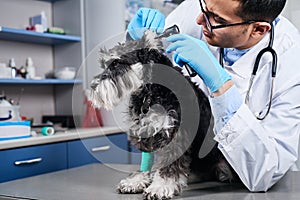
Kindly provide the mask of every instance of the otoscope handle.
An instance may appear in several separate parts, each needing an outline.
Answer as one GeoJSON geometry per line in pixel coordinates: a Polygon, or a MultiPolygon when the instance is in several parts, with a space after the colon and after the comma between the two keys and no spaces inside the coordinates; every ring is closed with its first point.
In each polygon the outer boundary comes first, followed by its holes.
{"type": "Polygon", "coordinates": [[[197,74],[197,72],[186,63],[183,65],[185,67],[190,77],[195,77],[197,74]]]}
{"type": "MultiPolygon", "coordinates": [[[[159,39],[171,36],[171,35],[180,33],[179,27],[176,24],[166,29],[165,30],[164,32],[155,38],[155,39],[159,39]]],[[[184,66],[186,69],[190,77],[195,77],[197,74],[194,69],[190,67],[186,62],[184,65],[184,66]]]]}

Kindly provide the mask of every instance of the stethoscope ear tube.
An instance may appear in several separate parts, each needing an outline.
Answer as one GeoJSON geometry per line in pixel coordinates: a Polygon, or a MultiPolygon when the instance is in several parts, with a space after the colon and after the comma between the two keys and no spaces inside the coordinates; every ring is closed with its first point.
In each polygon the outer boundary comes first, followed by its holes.
{"type": "Polygon", "coordinates": [[[271,76],[274,77],[276,76],[277,66],[277,55],[275,51],[272,47],[269,46],[260,51],[256,58],[252,74],[253,75],[255,76],[258,69],[261,58],[263,55],[264,54],[268,52],[272,55],[272,67],[271,76]]]}

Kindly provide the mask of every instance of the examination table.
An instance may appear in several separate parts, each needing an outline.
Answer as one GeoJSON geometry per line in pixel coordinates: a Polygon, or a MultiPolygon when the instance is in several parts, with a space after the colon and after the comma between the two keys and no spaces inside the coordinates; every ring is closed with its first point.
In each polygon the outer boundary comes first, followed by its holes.
{"type": "MultiPolygon", "coordinates": [[[[22,179],[6,182],[0,184],[0,200],[29,199],[54,200],[142,200],[142,194],[118,194],[115,190],[116,186],[122,178],[128,177],[128,172],[138,169],[137,165],[115,165],[91,164],[80,167],[69,169],[22,179]]],[[[173,199],[204,200],[300,200],[300,172],[289,172],[286,176],[266,193],[251,193],[241,184],[224,184],[215,182],[211,182],[191,184],[183,191],[182,195],[173,199]]]]}

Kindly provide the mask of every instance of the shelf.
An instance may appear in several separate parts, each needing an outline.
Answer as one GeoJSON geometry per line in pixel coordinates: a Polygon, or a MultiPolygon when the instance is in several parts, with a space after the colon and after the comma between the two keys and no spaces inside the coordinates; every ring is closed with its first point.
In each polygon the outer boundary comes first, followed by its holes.
{"type": "Polygon", "coordinates": [[[82,82],[82,80],[78,79],[67,80],[59,79],[44,79],[38,80],[24,79],[19,78],[15,79],[0,79],[0,84],[29,84],[46,85],[55,85],[72,84],[81,84],[82,82]]]}
{"type": "Polygon", "coordinates": [[[58,1],[62,1],[60,0],[37,0],[39,1],[43,1],[52,3],[58,1]]]}
{"type": "Polygon", "coordinates": [[[3,27],[0,26],[0,40],[19,41],[17,42],[35,43],[40,44],[55,45],[68,43],[73,42],[80,42],[82,37],[70,35],[64,35],[48,33],[42,33],[20,29],[11,28],[3,27]]]}

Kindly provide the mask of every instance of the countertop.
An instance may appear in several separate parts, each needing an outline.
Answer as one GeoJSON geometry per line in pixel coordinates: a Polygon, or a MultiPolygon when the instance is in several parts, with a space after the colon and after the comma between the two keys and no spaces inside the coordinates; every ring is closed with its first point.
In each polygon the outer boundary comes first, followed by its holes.
{"type": "MultiPolygon", "coordinates": [[[[139,167],[135,165],[120,165],[114,164],[110,165],[96,164],[91,164],[80,167],[36,176],[17,180],[0,184],[0,199],[31,199],[54,200],[121,200],[142,200],[142,194],[118,194],[115,190],[116,186],[120,180],[128,176],[128,172],[135,171],[139,167]]],[[[198,200],[283,200],[298,200],[300,195],[300,172],[288,172],[288,174],[266,193],[251,193],[241,184],[224,184],[215,182],[211,182],[192,184],[185,188],[181,196],[176,197],[173,199],[198,200]]]]}
{"type": "Polygon", "coordinates": [[[70,140],[81,139],[100,136],[107,135],[124,132],[124,131],[117,127],[101,127],[97,128],[80,128],[58,132],[53,135],[48,136],[44,136],[41,134],[36,135],[38,136],[33,136],[29,138],[19,139],[12,140],[0,141],[0,150],[15,148],[30,146],[35,145],[45,144],[59,142],[68,141],[70,140]]]}

